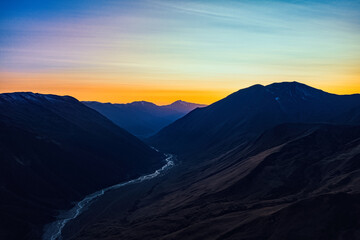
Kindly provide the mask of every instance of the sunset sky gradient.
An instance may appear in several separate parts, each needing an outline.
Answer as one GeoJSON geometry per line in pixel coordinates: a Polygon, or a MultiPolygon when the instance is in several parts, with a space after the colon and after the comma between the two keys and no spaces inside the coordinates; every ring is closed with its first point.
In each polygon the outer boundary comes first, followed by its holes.
{"type": "Polygon", "coordinates": [[[73,96],[81,100],[94,100],[106,102],[126,102],[144,100],[165,104],[181,99],[187,101],[209,104],[239,89],[255,84],[266,84],[283,81],[298,81],[334,93],[360,93],[360,1],[265,1],[166,1],[162,0],[126,1],[65,0],[61,1],[14,1],[0,2],[0,92],[29,91],[73,96]]]}

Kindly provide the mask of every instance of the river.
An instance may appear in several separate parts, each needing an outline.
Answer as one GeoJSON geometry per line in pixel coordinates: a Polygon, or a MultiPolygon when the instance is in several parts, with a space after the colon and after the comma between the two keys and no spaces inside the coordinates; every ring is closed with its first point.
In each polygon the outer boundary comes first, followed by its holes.
{"type": "Polygon", "coordinates": [[[45,226],[43,237],[43,240],[62,240],[62,231],[66,224],[70,221],[76,218],[96,199],[102,196],[106,192],[120,188],[127,185],[139,183],[148,180],[152,179],[159,176],[167,170],[174,166],[174,155],[170,154],[166,154],[166,164],[161,167],[161,168],[150,174],[142,176],[138,178],[125,182],[114,185],[100,190],[96,192],[86,196],[82,201],[77,202],[73,208],[60,215],[56,221],[49,224],[45,226]]]}

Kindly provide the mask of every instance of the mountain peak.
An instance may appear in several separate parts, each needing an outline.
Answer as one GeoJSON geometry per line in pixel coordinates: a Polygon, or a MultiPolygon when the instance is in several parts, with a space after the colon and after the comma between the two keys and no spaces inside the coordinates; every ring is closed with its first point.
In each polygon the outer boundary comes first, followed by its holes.
{"type": "Polygon", "coordinates": [[[126,105],[138,106],[142,106],[146,107],[144,106],[149,106],[154,107],[152,106],[157,106],[157,105],[151,102],[145,101],[136,101],[129,103],[126,105]]]}
{"type": "Polygon", "coordinates": [[[166,108],[172,109],[179,112],[189,112],[199,107],[204,107],[208,105],[192,103],[180,100],[178,100],[168,105],[165,105],[161,107],[166,108]]]}
{"type": "Polygon", "coordinates": [[[181,100],[178,100],[174,102],[171,104],[182,103],[189,103],[181,100]]]}
{"type": "Polygon", "coordinates": [[[308,89],[312,89],[320,91],[322,91],[315,88],[311,87],[307,85],[296,81],[291,81],[293,82],[277,82],[264,86],[267,88],[299,88],[308,89]]]}
{"type": "Polygon", "coordinates": [[[174,102],[169,105],[170,106],[181,105],[186,106],[194,104],[195,103],[190,103],[185,101],[179,100],[178,100],[174,102]]]}
{"type": "Polygon", "coordinates": [[[181,100],[178,100],[174,102],[169,105],[166,106],[177,105],[192,106],[197,105],[195,106],[199,106],[203,107],[208,105],[204,104],[193,103],[181,100]]]}
{"type": "Polygon", "coordinates": [[[323,96],[325,94],[329,95],[330,94],[323,91],[309,86],[305,84],[294,81],[295,82],[285,82],[275,83],[265,86],[266,90],[274,95],[276,95],[275,98],[284,97],[291,99],[297,98],[300,99],[305,100],[309,98],[314,98],[323,96]]]}

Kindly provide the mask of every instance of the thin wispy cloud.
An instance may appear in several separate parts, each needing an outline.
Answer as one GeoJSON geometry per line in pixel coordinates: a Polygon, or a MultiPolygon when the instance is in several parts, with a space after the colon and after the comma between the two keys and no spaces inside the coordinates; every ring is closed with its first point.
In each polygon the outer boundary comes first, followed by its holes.
{"type": "Polygon", "coordinates": [[[359,50],[360,35],[359,18],[360,4],[352,1],[178,1],[149,0],[145,1],[67,1],[53,5],[49,3],[35,2],[33,6],[9,4],[7,13],[0,17],[0,72],[52,74],[66,72],[83,73],[86,68],[89,76],[93,73],[113,74],[114,84],[122,83],[136,86],[145,79],[152,81],[161,81],[165,88],[171,89],[180,85],[189,88],[201,89],[204,82],[211,81],[211,88],[229,92],[253,83],[267,83],[273,81],[295,80],[325,88],[330,85],[339,87],[345,83],[349,86],[359,79],[358,71],[354,70],[360,63],[359,50]]]}

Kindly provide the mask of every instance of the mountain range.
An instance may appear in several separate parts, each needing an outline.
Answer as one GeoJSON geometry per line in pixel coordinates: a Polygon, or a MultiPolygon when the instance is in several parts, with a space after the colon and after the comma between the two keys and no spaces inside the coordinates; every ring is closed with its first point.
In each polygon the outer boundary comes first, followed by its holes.
{"type": "Polygon", "coordinates": [[[328,93],[297,82],[273,83],[266,86],[256,85],[240,90],[217,102],[207,107],[194,110],[189,114],[166,127],[154,136],[147,139],[150,144],[166,152],[172,152],[178,154],[202,154],[206,157],[213,156],[229,150],[235,147],[240,148],[245,147],[265,130],[283,123],[356,123],[359,117],[358,115],[360,103],[360,95],[337,95],[328,93]]]}
{"type": "MultiPolygon", "coordinates": [[[[89,108],[89,104],[109,107],[111,114],[116,104],[82,103],[71,97],[28,93],[0,94],[0,149],[1,239],[38,239],[42,226],[54,219],[57,210],[72,207],[71,203],[96,190],[150,172],[163,164],[164,155],[159,152],[177,154],[176,165],[166,173],[153,179],[107,192],[76,218],[67,223],[62,232],[63,240],[73,240],[158,239],[166,240],[189,239],[242,239],[246,240],[305,239],[325,240],[360,239],[360,94],[336,95],[296,82],[282,82],[265,86],[257,85],[242,89],[211,105],[195,109],[144,140],[149,146],[116,125],[114,119],[108,120],[103,112],[89,108]],[[159,153],[148,146],[157,147],[159,153]]],[[[134,109],[132,105],[145,105],[150,108],[151,104],[139,102],[121,106],[134,109]]]]}
{"type": "Polygon", "coordinates": [[[336,95],[327,93],[296,82],[286,83],[265,86],[257,85],[239,91],[207,107],[195,110],[166,127],[147,141],[160,149],[178,154],[179,164],[168,175],[139,186],[113,192],[98,201],[86,212],[64,229],[64,239],[89,240],[99,236],[105,240],[124,239],[243,239],[247,240],[262,239],[354,239],[360,238],[360,140],[360,127],[359,117],[360,95],[336,95]]]}
{"type": "Polygon", "coordinates": [[[82,102],[87,106],[94,109],[105,116],[119,126],[125,129],[137,137],[144,138],[148,137],[154,134],[164,127],[185,115],[189,112],[197,108],[205,107],[206,105],[191,103],[178,100],[171,104],[159,106],[151,102],[141,101],[124,104],[118,104],[94,102],[82,102]]]}

